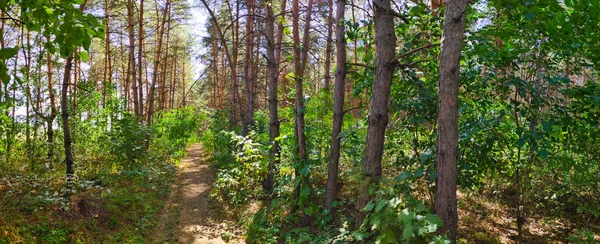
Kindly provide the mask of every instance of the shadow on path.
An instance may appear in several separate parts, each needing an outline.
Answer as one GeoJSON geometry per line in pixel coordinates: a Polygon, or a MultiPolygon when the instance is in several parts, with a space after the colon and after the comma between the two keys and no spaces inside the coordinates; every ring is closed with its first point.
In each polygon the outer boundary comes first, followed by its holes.
{"type": "Polygon", "coordinates": [[[186,157],[182,160],[176,181],[172,202],[168,207],[173,211],[179,211],[178,222],[174,229],[174,235],[179,243],[209,244],[214,243],[244,243],[243,239],[235,238],[242,235],[234,222],[226,219],[224,212],[225,210],[220,205],[209,199],[210,189],[215,180],[215,175],[203,156],[201,144],[194,144],[188,148],[186,157]]]}

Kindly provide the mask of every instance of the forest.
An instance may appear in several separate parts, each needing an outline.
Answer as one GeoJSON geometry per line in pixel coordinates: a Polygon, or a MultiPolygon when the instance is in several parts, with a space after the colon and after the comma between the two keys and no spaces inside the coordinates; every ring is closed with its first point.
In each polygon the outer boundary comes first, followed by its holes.
{"type": "Polygon", "coordinates": [[[0,0],[0,244],[12,243],[600,243],[600,1],[592,0],[45,0],[0,0]]]}

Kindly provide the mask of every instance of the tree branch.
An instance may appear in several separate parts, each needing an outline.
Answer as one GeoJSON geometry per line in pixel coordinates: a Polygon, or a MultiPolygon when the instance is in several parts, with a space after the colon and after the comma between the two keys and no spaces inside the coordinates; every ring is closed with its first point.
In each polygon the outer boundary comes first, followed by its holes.
{"type": "Polygon", "coordinates": [[[398,61],[398,60],[406,57],[412,54],[416,53],[425,49],[433,47],[438,46],[441,44],[439,43],[435,43],[431,44],[428,44],[417,48],[402,54],[395,58],[396,61],[398,61]]]}
{"type": "Polygon", "coordinates": [[[356,107],[348,109],[343,111],[343,114],[347,114],[346,113],[351,111],[354,110],[364,108],[364,106],[358,106],[360,107],[356,107]]]}
{"type": "Polygon", "coordinates": [[[375,69],[375,67],[364,64],[358,63],[354,63],[348,62],[345,64],[352,66],[357,66],[367,68],[373,70],[375,69]]]}
{"type": "Polygon", "coordinates": [[[392,16],[400,18],[404,23],[408,25],[409,24],[409,20],[406,17],[395,11],[391,10],[392,16]]]}

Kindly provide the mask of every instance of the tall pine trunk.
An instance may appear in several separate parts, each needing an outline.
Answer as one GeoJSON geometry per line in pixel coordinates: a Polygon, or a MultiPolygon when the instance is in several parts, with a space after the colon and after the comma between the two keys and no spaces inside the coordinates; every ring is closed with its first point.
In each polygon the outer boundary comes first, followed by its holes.
{"type": "Polygon", "coordinates": [[[253,124],[254,106],[254,95],[253,88],[255,81],[253,75],[253,54],[254,44],[253,46],[254,38],[254,30],[253,32],[254,24],[254,0],[247,0],[248,14],[246,20],[245,52],[244,73],[244,79],[247,97],[247,105],[246,118],[243,125],[243,135],[247,135],[253,124]]]}
{"type": "Polygon", "coordinates": [[[332,136],[328,168],[328,175],[325,200],[325,209],[330,211],[332,216],[336,214],[331,204],[336,200],[337,190],[338,168],[341,149],[341,138],[339,137],[342,130],[344,113],[343,108],[345,96],[344,92],[346,73],[346,49],[345,26],[344,24],[340,24],[344,19],[346,0],[337,0],[336,5],[336,48],[337,52],[336,59],[337,70],[335,76],[334,113],[332,129],[332,136]]]}
{"type": "Polygon", "coordinates": [[[458,136],[458,98],[460,74],[460,63],[461,51],[465,26],[465,17],[468,4],[468,0],[449,0],[446,5],[443,28],[439,72],[438,107],[438,127],[437,150],[437,172],[435,206],[435,213],[441,217],[444,222],[443,226],[437,230],[438,235],[448,233],[451,240],[455,243],[458,221],[456,191],[457,187],[458,136]]]}
{"type": "MultiPolygon", "coordinates": [[[[310,181],[310,170],[308,158],[306,141],[304,129],[304,115],[305,107],[304,103],[303,82],[306,78],[304,74],[306,64],[308,57],[308,46],[310,31],[310,23],[312,11],[313,0],[309,0],[307,8],[304,29],[302,47],[300,42],[299,27],[300,12],[299,9],[299,0],[294,0],[292,9],[293,23],[294,68],[294,74],[296,92],[295,99],[295,124],[294,131],[297,142],[297,146],[296,159],[299,163],[295,170],[296,177],[299,177],[301,183],[296,186],[294,195],[296,200],[296,204],[293,211],[296,211],[310,202],[313,195],[313,190],[310,181]]],[[[308,215],[304,210],[301,215],[304,217],[308,215]]]]}
{"type": "Polygon", "coordinates": [[[266,8],[266,25],[267,51],[268,73],[268,95],[269,111],[270,127],[269,134],[271,147],[268,168],[267,177],[264,184],[264,189],[268,194],[272,193],[274,186],[274,177],[276,173],[276,167],[279,163],[280,146],[277,138],[280,136],[280,124],[278,116],[278,100],[277,96],[278,82],[278,74],[277,65],[278,61],[275,57],[275,46],[276,46],[274,34],[274,23],[275,19],[272,6],[272,0],[270,0],[265,4],[266,8]]]}
{"type": "Polygon", "coordinates": [[[357,219],[357,225],[361,225],[366,213],[362,210],[370,200],[370,196],[369,191],[372,185],[377,187],[382,174],[382,166],[381,166],[384,144],[385,132],[388,121],[388,112],[390,96],[390,89],[392,77],[395,66],[395,56],[396,37],[395,35],[393,13],[390,0],[374,0],[373,3],[375,28],[376,34],[376,62],[375,73],[370,104],[370,113],[368,121],[368,126],[366,142],[365,155],[363,166],[363,175],[362,190],[358,205],[360,213],[357,219]]]}
{"type": "Polygon", "coordinates": [[[161,59],[162,48],[163,42],[163,36],[165,28],[166,17],[170,10],[170,2],[171,1],[167,0],[165,8],[163,10],[163,18],[161,22],[160,21],[160,26],[158,34],[157,50],[156,51],[154,63],[154,71],[152,76],[152,80],[150,86],[150,91],[148,95],[148,104],[147,121],[150,126],[152,122],[154,111],[154,107],[156,84],[158,80],[159,71],[159,67],[161,59]]]}
{"type": "MultiPolygon", "coordinates": [[[[53,70],[52,59],[51,54],[49,51],[46,53],[47,65],[48,86],[48,90],[50,101],[50,114],[46,117],[47,129],[46,133],[47,135],[48,152],[47,157],[49,166],[52,167],[53,160],[54,154],[54,136],[53,123],[56,118],[57,114],[56,101],[54,89],[53,70]]],[[[49,42],[49,37],[46,37],[49,42]]]]}
{"type": "MultiPolygon", "coordinates": [[[[326,44],[325,59],[324,70],[325,72],[323,85],[325,90],[329,90],[330,86],[331,74],[331,66],[330,68],[331,61],[332,45],[333,39],[332,41],[333,25],[333,0],[328,0],[329,11],[330,11],[328,18],[327,28],[328,28],[326,44]]],[[[340,25],[339,19],[336,19],[336,26],[340,25]]],[[[336,13],[336,18],[339,17],[337,11],[336,13]]],[[[337,35],[337,26],[336,28],[336,37],[337,35]]],[[[345,5],[343,8],[345,9],[345,5]]]]}
{"type": "Polygon", "coordinates": [[[73,165],[74,161],[72,151],[72,141],[70,128],[69,123],[68,91],[69,86],[71,79],[71,71],[73,63],[73,57],[72,55],[66,58],[65,68],[61,93],[61,115],[63,128],[65,157],[66,170],[67,182],[67,192],[66,196],[68,197],[72,187],[72,183],[74,178],[74,169],[73,165]]]}
{"type": "MultiPolygon", "coordinates": [[[[137,83],[139,107],[139,116],[143,119],[145,110],[144,107],[143,84],[144,83],[142,78],[143,74],[142,70],[142,66],[145,62],[142,62],[143,55],[144,41],[144,30],[143,26],[144,22],[144,0],[140,0],[139,14],[138,40],[138,63],[137,69],[139,73],[137,79],[137,83]]],[[[135,72],[133,74],[133,81],[135,82],[136,79],[135,72]]],[[[146,67],[146,80],[147,78],[147,65],[146,67]]],[[[135,65],[135,62],[131,63],[135,65]]]]}
{"type": "Polygon", "coordinates": [[[129,40],[128,68],[127,73],[126,83],[130,85],[131,89],[131,96],[133,96],[134,114],[140,118],[142,109],[141,102],[138,95],[138,84],[136,81],[135,48],[134,29],[134,5],[133,0],[128,0],[127,5],[128,34],[129,40]]]}

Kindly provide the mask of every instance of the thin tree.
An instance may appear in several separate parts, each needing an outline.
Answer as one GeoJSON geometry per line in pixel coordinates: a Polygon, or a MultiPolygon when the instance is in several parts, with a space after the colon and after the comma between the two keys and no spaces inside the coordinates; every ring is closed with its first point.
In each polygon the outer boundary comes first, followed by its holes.
{"type": "MultiPolygon", "coordinates": [[[[330,86],[331,74],[331,66],[330,68],[331,61],[332,45],[333,39],[332,41],[333,25],[333,0],[328,0],[329,12],[327,24],[327,37],[326,44],[325,59],[324,70],[325,72],[323,85],[324,85],[323,89],[328,90],[329,90],[330,86]]],[[[336,29],[336,34],[337,32],[337,27],[336,29]]],[[[339,24],[339,20],[337,23],[339,24]]],[[[337,11],[336,14],[337,16],[337,11]]]]}
{"type": "MultiPolygon", "coordinates": [[[[53,62],[52,57],[50,51],[47,51],[46,54],[47,68],[48,90],[50,101],[50,112],[48,116],[46,116],[47,130],[47,136],[48,152],[47,157],[49,165],[52,166],[53,159],[54,155],[54,134],[53,123],[57,116],[56,99],[54,88],[53,71],[53,62]]],[[[49,36],[46,36],[48,43],[50,40],[49,36]]]]}
{"type": "Polygon", "coordinates": [[[134,4],[133,0],[128,0],[127,5],[127,14],[128,28],[127,26],[129,41],[129,53],[127,75],[126,82],[131,88],[133,98],[134,108],[134,114],[140,118],[142,109],[141,102],[138,95],[138,85],[136,81],[135,50],[134,27],[134,4]]]}
{"type": "Polygon", "coordinates": [[[344,113],[343,108],[345,96],[344,90],[345,86],[346,70],[346,49],[345,26],[343,22],[345,17],[345,8],[346,0],[336,0],[336,49],[337,53],[336,58],[336,62],[337,68],[335,77],[334,112],[332,131],[332,136],[329,159],[327,184],[325,200],[325,209],[329,211],[334,217],[335,211],[332,207],[332,203],[336,200],[337,190],[338,168],[341,149],[341,141],[340,134],[342,130],[344,113]]]}
{"type": "Polygon", "coordinates": [[[295,99],[295,124],[294,131],[297,142],[297,160],[300,165],[295,169],[296,177],[299,177],[301,183],[296,185],[295,192],[296,205],[293,210],[297,211],[303,203],[310,202],[313,190],[310,183],[309,170],[306,141],[304,130],[304,103],[303,82],[305,78],[304,72],[306,63],[308,58],[308,52],[310,29],[310,23],[312,12],[313,0],[309,0],[307,8],[305,22],[302,46],[300,42],[299,19],[299,0],[294,0],[292,8],[294,62],[294,75],[296,92],[295,99]]]}
{"type": "Polygon", "coordinates": [[[394,56],[394,52],[396,44],[396,37],[394,27],[394,18],[390,0],[373,0],[374,19],[376,34],[376,62],[375,73],[370,104],[370,114],[368,120],[368,125],[363,171],[362,190],[358,206],[360,211],[360,215],[357,219],[357,226],[361,225],[365,215],[362,209],[366,206],[370,199],[369,191],[372,185],[376,188],[379,183],[382,173],[382,165],[381,167],[385,134],[385,130],[388,122],[388,112],[390,96],[390,89],[392,77],[396,62],[394,56]]]}
{"type": "Polygon", "coordinates": [[[163,41],[163,37],[165,29],[165,24],[167,16],[170,10],[170,0],[167,0],[166,5],[163,10],[162,20],[159,24],[160,26],[158,34],[157,32],[158,37],[157,46],[154,62],[154,66],[153,67],[154,71],[152,77],[152,82],[150,86],[150,91],[148,95],[148,103],[147,122],[151,125],[154,111],[154,105],[156,85],[158,78],[159,73],[163,41]]]}
{"type": "Polygon", "coordinates": [[[267,176],[264,185],[264,189],[268,194],[272,193],[274,185],[274,178],[276,167],[280,162],[279,158],[280,148],[278,140],[280,133],[280,122],[278,116],[278,100],[277,96],[278,82],[277,78],[278,74],[277,65],[278,61],[275,57],[275,50],[274,23],[275,19],[273,11],[273,4],[272,0],[268,0],[265,4],[266,10],[266,23],[265,23],[267,43],[268,81],[268,96],[269,110],[270,128],[269,133],[271,145],[267,176]]]}
{"type": "Polygon", "coordinates": [[[245,49],[244,75],[244,79],[246,88],[247,104],[246,118],[243,125],[243,135],[247,135],[250,129],[253,124],[254,106],[254,95],[253,88],[255,81],[252,73],[253,71],[253,53],[252,53],[254,45],[254,0],[247,0],[247,9],[248,13],[246,19],[245,49]]]}
{"type": "MultiPolygon", "coordinates": [[[[143,93],[143,82],[142,75],[143,77],[142,66],[144,63],[142,59],[143,58],[144,38],[144,27],[143,29],[144,21],[144,0],[140,0],[138,28],[138,63],[137,69],[139,73],[137,80],[137,91],[139,106],[139,116],[144,117],[144,102],[143,93]]],[[[132,81],[136,83],[135,69],[134,69],[132,81]]],[[[147,64],[146,66],[146,80],[147,78],[147,64]]],[[[131,64],[135,66],[135,61],[131,64]]]]}
{"type": "MultiPolygon", "coordinates": [[[[61,114],[63,129],[63,138],[65,154],[66,173],[67,179],[67,191],[65,195],[68,198],[70,195],[70,191],[72,187],[72,183],[74,179],[74,169],[73,165],[74,161],[72,147],[72,140],[69,122],[68,92],[68,90],[71,80],[71,76],[74,54],[70,54],[66,59],[65,64],[61,94],[61,114]]],[[[79,10],[82,11],[84,10],[87,2],[87,0],[82,4],[81,3],[79,10]]]]}
{"type": "Polygon", "coordinates": [[[441,217],[444,222],[443,226],[437,230],[438,235],[447,233],[452,241],[456,242],[456,236],[458,220],[456,191],[457,187],[458,136],[458,98],[460,75],[460,61],[462,45],[465,27],[466,11],[468,6],[469,0],[449,0],[446,5],[443,28],[439,70],[438,103],[438,127],[437,150],[437,172],[435,206],[435,213],[441,217]]]}

